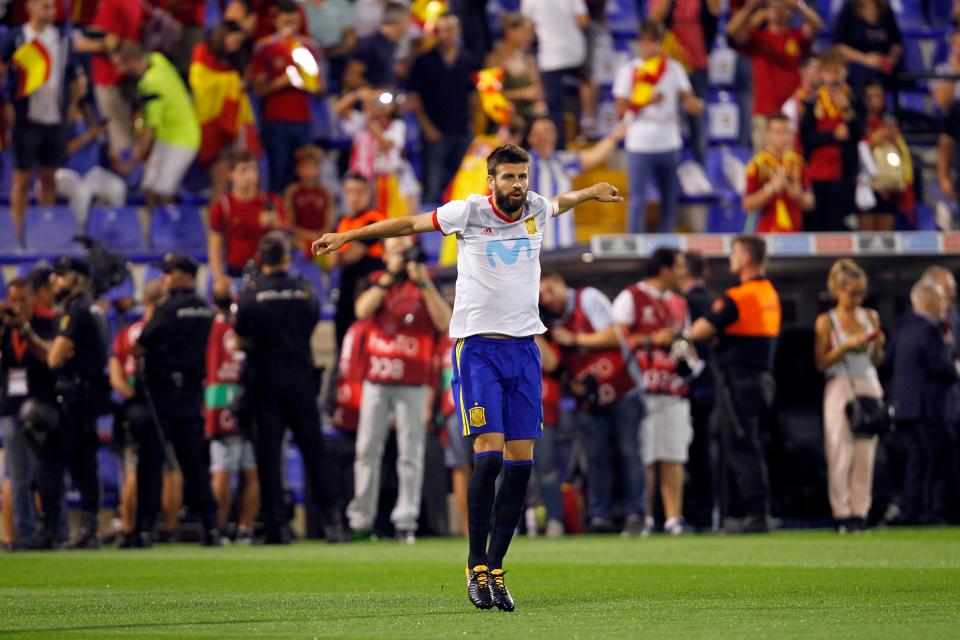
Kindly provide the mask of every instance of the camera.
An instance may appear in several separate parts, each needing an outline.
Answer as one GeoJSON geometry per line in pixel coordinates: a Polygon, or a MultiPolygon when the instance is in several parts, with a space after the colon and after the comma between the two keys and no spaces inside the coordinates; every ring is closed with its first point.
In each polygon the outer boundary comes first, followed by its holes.
{"type": "Polygon", "coordinates": [[[415,244],[403,251],[403,256],[404,262],[408,264],[412,262],[414,263],[421,264],[426,262],[426,255],[423,249],[419,245],[415,244]]]}
{"type": "Polygon", "coordinates": [[[126,256],[118,252],[108,249],[102,242],[85,235],[74,236],[74,240],[84,248],[86,258],[90,266],[90,280],[94,295],[99,298],[111,289],[121,284],[130,277],[129,262],[126,256]]]}

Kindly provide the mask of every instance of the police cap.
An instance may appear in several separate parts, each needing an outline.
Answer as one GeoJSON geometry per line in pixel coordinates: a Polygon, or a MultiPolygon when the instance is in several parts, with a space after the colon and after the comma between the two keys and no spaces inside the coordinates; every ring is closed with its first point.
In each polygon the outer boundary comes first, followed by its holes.
{"type": "Polygon", "coordinates": [[[62,256],[54,263],[54,272],[59,275],[64,275],[70,272],[77,273],[89,278],[91,271],[89,263],[85,258],[74,256],[62,256]]]}
{"type": "Polygon", "coordinates": [[[189,255],[178,251],[174,251],[166,254],[163,259],[155,265],[165,273],[169,273],[175,270],[179,270],[192,276],[196,276],[199,268],[199,264],[196,259],[189,255]]]}

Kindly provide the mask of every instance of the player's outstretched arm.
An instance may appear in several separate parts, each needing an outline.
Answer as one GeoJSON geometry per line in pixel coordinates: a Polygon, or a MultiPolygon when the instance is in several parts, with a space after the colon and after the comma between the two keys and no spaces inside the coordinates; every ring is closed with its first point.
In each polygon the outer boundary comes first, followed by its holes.
{"type": "Polygon", "coordinates": [[[601,202],[619,202],[623,201],[623,197],[619,195],[617,188],[605,182],[601,182],[580,190],[569,192],[558,196],[552,199],[555,206],[556,215],[560,215],[582,203],[591,200],[597,200],[601,202]]]}
{"type": "Polygon", "coordinates": [[[407,236],[436,230],[434,226],[432,213],[427,213],[384,220],[367,226],[342,233],[326,233],[312,243],[312,251],[314,255],[319,255],[333,253],[349,242],[360,240],[407,236]]]}

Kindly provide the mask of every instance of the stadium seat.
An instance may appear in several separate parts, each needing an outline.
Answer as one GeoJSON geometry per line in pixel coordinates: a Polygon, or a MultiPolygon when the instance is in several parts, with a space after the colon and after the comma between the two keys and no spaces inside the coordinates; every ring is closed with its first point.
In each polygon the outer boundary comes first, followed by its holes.
{"type": "Polygon", "coordinates": [[[915,38],[904,38],[903,43],[903,60],[904,70],[912,72],[919,72],[927,70],[928,66],[924,60],[924,55],[919,40],[915,38]]]}
{"type": "Polygon", "coordinates": [[[163,275],[162,271],[152,263],[151,263],[146,266],[144,273],[143,283],[149,282],[153,280],[160,279],[163,275]]]}
{"type": "Polygon", "coordinates": [[[723,165],[725,156],[733,156],[745,165],[750,161],[752,154],[750,149],[743,147],[723,145],[723,146],[708,147],[704,169],[707,177],[716,192],[722,195],[726,193],[732,195],[739,192],[729,181],[723,165]]]}
{"type": "Polygon", "coordinates": [[[706,112],[707,134],[709,142],[714,143],[733,142],[738,138],[740,118],[738,106],[729,93],[725,91],[719,91],[707,101],[706,112]]]}
{"type": "Polygon", "coordinates": [[[707,233],[743,233],[747,220],[746,216],[737,200],[724,200],[715,204],[711,205],[708,211],[706,229],[707,233]]]}
{"type": "Polygon", "coordinates": [[[123,300],[133,300],[135,296],[132,276],[128,275],[128,277],[120,284],[108,290],[104,295],[105,298],[111,302],[117,302],[123,300]]]}
{"type": "Polygon", "coordinates": [[[636,34],[640,16],[637,15],[636,4],[634,0],[607,0],[606,5],[606,23],[611,32],[627,35],[632,37],[636,34]]]}
{"type": "Polygon", "coordinates": [[[435,264],[439,258],[440,253],[444,237],[441,233],[437,232],[426,233],[419,236],[421,246],[426,254],[428,259],[428,263],[435,264]]]}
{"type": "Polygon", "coordinates": [[[156,207],[152,213],[151,231],[150,235],[152,247],[159,250],[166,251],[176,250],[191,253],[206,253],[206,235],[198,207],[169,205],[164,207],[156,207]]]}
{"type": "Polygon", "coordinates": [[[831,28],[835,20],[835,19],[843,5],[843,0],[818,0],[816,4],[816,10],[823,20],[827,29],[831,28]]]}
{"type": "Polygon", "coordinates": [[[314,263],[307,260],[299,250],[294,250],[290,272],[294,275],[304,278],[311,283],[322,300],[326,296],[329,286],[325,281],[324,275],[321,269],[314,263]]]}
{"type": "Polygon", "coordinates": [[[17,249],[17,244],[11,214],[9,209],[5,207],[0,212],[0,252],[9,252],[17,249]]]}
{"type": "Polygon", "coordinates": [[[12,182],[13,166],[12,153],[8,150],[0,151],[0,202],[8,203],[9,199],[12,182]]]}
{"type": "Polygon", "coordinates": [[[79,232],[77,220],[68,206],[33,206],[26,210],[25,232],[26,248],[41,251],[61,251],[72,248],[74,244],[74,238],[79,232]]]}
{"type": "Polygon", "coordinates": [[[900,108],[921,113],[930,113],[932,108],[928,106],[929,93],[917,91],[903,91],[898,94],[899,104],[900,108]]]}
{"type": "Polygon", "coordinates": [[[96,239],[101,241],[112,249],[123,250],[140,250],[145,248],[144,236],[136,209],[129,207],[101,207],[97,206],[90,210],[87,226],[87,234],[96,239]]]}

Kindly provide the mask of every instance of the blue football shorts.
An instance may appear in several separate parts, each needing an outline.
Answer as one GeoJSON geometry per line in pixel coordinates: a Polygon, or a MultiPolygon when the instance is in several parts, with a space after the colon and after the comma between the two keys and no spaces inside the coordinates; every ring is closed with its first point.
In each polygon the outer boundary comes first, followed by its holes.
{"type": "Polygon", "coordinates": [[[541,392],[542,379],[540,353],[533,337],[513,338],[495,338],[479,336],[457,339],[454,349],[452,387],[455,405],[463,435],[471,437],[488,433],[501,433],[506,441],[541,438],[543,427],[541,392]]]}

